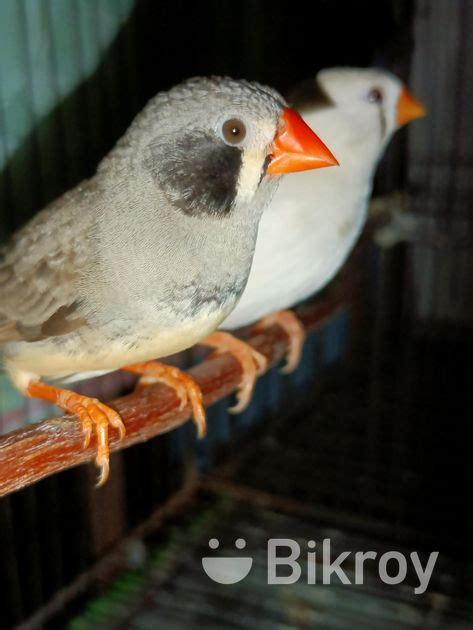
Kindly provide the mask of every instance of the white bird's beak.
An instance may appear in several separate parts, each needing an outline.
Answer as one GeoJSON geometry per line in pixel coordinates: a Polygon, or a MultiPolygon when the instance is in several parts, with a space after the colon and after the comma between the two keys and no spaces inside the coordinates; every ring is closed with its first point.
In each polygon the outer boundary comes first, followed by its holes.
{"type": "Polygon", "coordinates": [[[405,87],[403,87],[398,100],[397,109],[397,122],[398,128],[401,127],[411,121],[426,115],[427,111],[424,105],[412,95],[412,93],[405,87]]]}

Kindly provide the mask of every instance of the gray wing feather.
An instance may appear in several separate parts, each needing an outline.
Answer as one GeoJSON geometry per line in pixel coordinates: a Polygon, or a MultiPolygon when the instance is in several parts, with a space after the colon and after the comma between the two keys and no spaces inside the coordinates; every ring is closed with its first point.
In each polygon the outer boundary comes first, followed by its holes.
{"type": "Polygon", "coordinates": [[[52,319],[55,325],[50,329],[50,333],[60,334],[63,328],[68,329],[77,299],[77,284],[81,271],[86,265],[90,248],[89,235],[93,214],[84,207],[84,200],[91,197],[94,188],[92,181],[82,184],[52,203],[15,234],[1,252],[0,263],[0,342],[21,338],[30,340],[41,336],[43,327],[52,319]]]}

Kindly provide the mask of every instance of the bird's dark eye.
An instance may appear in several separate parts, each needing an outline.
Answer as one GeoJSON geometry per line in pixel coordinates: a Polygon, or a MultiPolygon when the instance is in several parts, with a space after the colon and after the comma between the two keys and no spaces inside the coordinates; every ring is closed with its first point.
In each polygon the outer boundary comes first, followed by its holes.
{"type": "Polygon", "coordinates": [[[383,101],[383,95],[382,91],[378,88],[377,89],[376,87],[371,89],[368,93],[367,98],[368,102],[373,103],[379,103],[383,101]]]}
{"type": "Polygon", "coordinates": [[[245,138],[246,134],[246,128],[243,122],[238,119],[234,118],[228,120],[223,124],[222,131],[223,136],[226,142],[230,144],[237,145],[245,138]]]}

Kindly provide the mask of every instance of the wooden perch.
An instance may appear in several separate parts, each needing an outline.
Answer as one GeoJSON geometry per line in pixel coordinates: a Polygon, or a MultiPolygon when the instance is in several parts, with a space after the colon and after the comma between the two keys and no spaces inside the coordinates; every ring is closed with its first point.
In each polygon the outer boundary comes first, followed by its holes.
{"type": "MultiPolygon", "coordinates": [[[[0,438],[0,497],[10,493],[55,473],[95,459],[95,437],[87,449],[83,449],[83,437],[80,424],[74,417],[66,416],[48,419],[13,432],[0,438]]],[[[157,384],[112,401],[110,405],[119,412],[126,426],[127,434],[124,440],[118,441],[115,430],[110,429],[110,450],[114,451],[125,448],[176,428],[190,418],[189,407],[179,412],[177,399],[172,390],[162,385],[157,384]]],[[[240,365],[229,353],[211,357],[188,371],[203,390],[204,404],[208,406],[233,392],[237,387],[241,378],[240,365]]],[[[268,358],[268,366],[273,366],[284,358],[287,347],[286,333],[277,325],[262,333],[252,334],[248,340],[251,345],[268,358]]],[[[318,328],[342,306],[343,302],[339,297],[332,295],[300,309],[297,313],[308,332],[318,328]]]]}

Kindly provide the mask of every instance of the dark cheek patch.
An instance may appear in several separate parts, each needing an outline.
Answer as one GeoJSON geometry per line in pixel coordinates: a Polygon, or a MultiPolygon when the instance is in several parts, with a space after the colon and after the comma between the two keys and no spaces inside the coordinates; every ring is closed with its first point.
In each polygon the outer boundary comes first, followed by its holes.
{"type": "Polygon", "coordinates": [[[238,179],[241,166],[241,149],[227,145],[221,140],[209,132],[195,132],[182,135],[177,141],[166,140],[148,145],[144,165],[152,173],[160,187],[172,204],[184,213],[197,216],[202,214],[219,215],[226,215],[230,213],[236,197],[238,179]]]}

